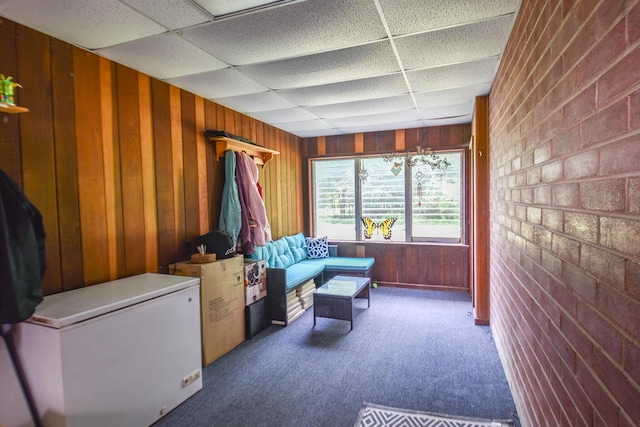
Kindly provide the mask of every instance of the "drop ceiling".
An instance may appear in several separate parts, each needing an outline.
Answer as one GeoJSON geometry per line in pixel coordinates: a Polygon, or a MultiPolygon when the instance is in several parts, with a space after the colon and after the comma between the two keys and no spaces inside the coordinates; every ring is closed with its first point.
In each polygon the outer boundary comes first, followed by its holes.
{"type": "Polygon", "coordinates": [[[2,0],[0,4],[0,15],[31,28],[83,48],[301,137],[324,136],[471,122],[474,97],[488,94],[518,10],[521,0],[302,0],[277,1],[243,0],[2,0]]]}

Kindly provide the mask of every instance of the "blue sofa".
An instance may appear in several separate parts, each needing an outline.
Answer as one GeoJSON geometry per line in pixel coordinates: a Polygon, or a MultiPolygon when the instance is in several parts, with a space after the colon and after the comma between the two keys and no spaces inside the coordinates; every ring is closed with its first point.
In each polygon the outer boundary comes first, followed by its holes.
{"type": "Polygon", "coordinates": [[[330,248],[330,257],[312,259],[308,257],[304,235],[301,233],[289,236],[285,236],[277,240],[267,242],[264,246],[256,246],[255,252],[248,257],[257,260],[265,260],[267,268],[267,298],[270,312],[273,323],[287,325],[287,317],[286,294],[311,279],[315,281],[317,286],[327,281],[332,277],[338,274],[362,276],[372,278],[373,266],[375,262],[375,258],[338,257],[336,247],[330,248]]]}

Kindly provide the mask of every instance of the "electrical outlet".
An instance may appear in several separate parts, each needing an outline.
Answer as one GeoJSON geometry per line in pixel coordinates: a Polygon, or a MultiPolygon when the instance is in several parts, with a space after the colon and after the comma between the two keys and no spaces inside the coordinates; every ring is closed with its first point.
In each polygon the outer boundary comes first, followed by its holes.
{"type": "Polygon", "coordinates": [[[200,370],[196,370],[187,376],[183,378],[182,383],[183,388],[187,386],[199,378],[200,378],[200,370]]]}

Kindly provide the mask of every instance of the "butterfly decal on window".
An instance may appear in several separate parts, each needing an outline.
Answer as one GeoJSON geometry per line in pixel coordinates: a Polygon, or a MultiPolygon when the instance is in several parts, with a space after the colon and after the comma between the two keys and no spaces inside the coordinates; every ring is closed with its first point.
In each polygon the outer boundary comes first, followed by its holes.
{"type": "Polygon", "coordinates": [[[376,229],[380,230],[385,240],[391,240],[392,231],[391,229],[395,222],[396,222],[397,218],[388,218],[381,222],[377,223],[368,217],[361,217],[361,220],[364,226],[364,235],[365,239],[371,239],[376,229]]]}

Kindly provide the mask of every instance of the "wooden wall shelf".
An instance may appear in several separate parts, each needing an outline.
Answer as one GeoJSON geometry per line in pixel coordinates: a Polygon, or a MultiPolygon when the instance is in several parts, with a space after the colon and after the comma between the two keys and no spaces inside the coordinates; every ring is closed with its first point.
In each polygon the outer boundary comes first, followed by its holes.
{"type": "Polygon", "coordinates": [[[275,155],[281,154],[278,151],[270,149],[253,144],[240,141],[230,138],[222,136],[210,136],[207,138],[216,143],[216,157],[219,158],[224,157],[224,152],[228,150],[239,152],[244,152],[253,158],[256,164],[264,166],[275,155]]]}
{"type": "Polygon", "coordinates": [[[10,113],[14,114],[17,113],[24,113],[29,111],[28,108],[12,105],[4,103],[0,103],[0,112],[10,113]]]}

